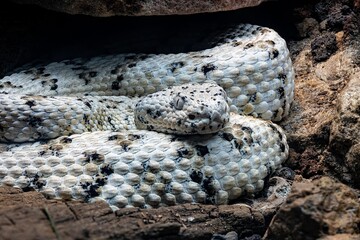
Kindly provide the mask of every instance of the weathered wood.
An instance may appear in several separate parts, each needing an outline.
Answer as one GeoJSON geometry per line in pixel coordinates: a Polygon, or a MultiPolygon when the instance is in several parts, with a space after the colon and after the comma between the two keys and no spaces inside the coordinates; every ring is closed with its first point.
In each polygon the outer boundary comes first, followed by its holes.
{"type": "Polygon", "coordinates": [[[153,209],[143,209],[133,208],[123,209],[113,212],[105,202],[86,203],[74,201],[66,202],[46,199],[40,194],[36,192],[22,192],[16,189],[5,187],[0,187],[0,239],[107,239],[111,238],[120,239],[210,239],[215,232],[224,234],[230,231],[235,231],[244,236],[248,236],[254,233],[264,232],[266,227],[264,217],[260,212],[243,205],[214,206],[210,205],[189,204],[153,209]]]}

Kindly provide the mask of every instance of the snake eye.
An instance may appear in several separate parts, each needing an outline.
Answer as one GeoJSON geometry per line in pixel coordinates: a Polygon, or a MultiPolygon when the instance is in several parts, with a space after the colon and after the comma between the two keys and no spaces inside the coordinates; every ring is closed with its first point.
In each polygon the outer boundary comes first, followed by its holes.
{"type": "Polygon", "coordinates": [[[174,108],[178,110],[182,110],[184,106],[186,97],[177,95],[176,97],[175,95],[173,102],[173,106],[176,107],[174,108]]]}
{"type": "Polygon", "coordinates": [[[189,113],[188,118],[191,120],[195,119],[195,115],[191,114],[190,115],[189,113]]]}

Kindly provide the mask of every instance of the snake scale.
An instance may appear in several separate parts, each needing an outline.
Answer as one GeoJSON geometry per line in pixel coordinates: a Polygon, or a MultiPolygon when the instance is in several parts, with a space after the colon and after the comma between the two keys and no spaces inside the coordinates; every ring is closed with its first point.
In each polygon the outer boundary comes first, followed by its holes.
{"type": "Polygon", "coordinates": [[[24,70],[0,79],[0,165],[0,184],[40,191],[48,198],[79,199],[89,201],[106,200],[113,209],[124,207],[157,207],[189,202],[224,204],[241,196],[261,191],[267,178],[288,158],[288,147],[283,130],[271,121],[279,121],[288,114],[294,95],[294,71],[285,41],[273,29],[247,24],[241,24],[223,31],[212,42],[212,47],[199,51],[171,54],[121,54],[82,59],[66,60],[24,70]]]}

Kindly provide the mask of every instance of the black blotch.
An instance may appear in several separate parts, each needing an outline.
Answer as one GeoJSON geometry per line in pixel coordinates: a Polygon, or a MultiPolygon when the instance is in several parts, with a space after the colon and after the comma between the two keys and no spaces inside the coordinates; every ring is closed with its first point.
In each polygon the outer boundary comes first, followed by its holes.
{"type": "Polygon", "coordinates": [[[231,133],[225,133],[225,132],[221,134],[221,137],[227,141],[231,141],[235,138],[234,137],[231,133]]]}
{"type": "Polygon", "coordinates": [[[248,49],[255,46],[253,45],[255,44],[249,43],[244,46],[244,50],[248,49]]]}
{"type": "Polygon", "coordinates": [[[255,102],[257,98],[257,94],[255,93],[251,95],[249,99],[250,102],[255,102]]]}
{"type": "Polygon", "coordinates": [[[99,185],[97,186],[104,186],[106,183],[106,178],[102,177],[98,177],[95,182],[99,185]]]}
{"type": "Polygon", "coordinates": [[[58,85],[56,84],[58,80],[59,79],[52,79],[50,80],[52,85],[51,84],[50,90],[56,90],[58,87],[58,85]]]}
{"type": "Polygon", "coordinates": [[[235,148],[239,150],[240,152],[244,144],[242,141],[234,141],[235,148]]]}
{"type": "Polygon", "coordinates": [[[156,118],[157,117],[160,117],[161,115],[161,111],[157,110],[155,113],[156,118]]]}
{"type": "Polygon", "coordinates": [[[216,194],[216,189],[214,185],[214,179],[211,175],[211,177],[205,178],[202,183],[201,185],[201,189],[206,193],[206,198],[205,202],[208,204],[213,204],[215,203],[215,199],[214,198],[216,194]]]}
{"type": "Polygon", "coordinates": [[[86,124],[90,124],[89,116],[85,114],[83,116],[84,123],[86,124]]]}
{"type": "Polygon", "coordinates": [[[30,107],[32,107],[36,105],[36,102],[33,100],[29,100],[24,103],[30,107]]]}
{"type": "Polygon", "coordinates": [[[21,188],[23,192],[27,192],[34,191],[35,190],[33,186],[32,188],[30,185],[30,182],[29,185],[28,185],[25,187],[21,188]]]}
{"type": "Polygon", "coordinates": [[[203,157],[207,154],[209,153],[209,148],[208,150],[207,146],[196,145],[195,147],[197,155],[203,157]]]}
{"type": "Polygon", "coordinates": [[[184,63],[180,61],[181,62],[175,62],[170,65],[172,67],[169,69],[172,73],[175,72],[175,70],[184,66],[184,63]]]}
{"type": "Polygon", "coordinates": [[[147,130],[152,131],[155,129],[153,125],[147,125],[146,128],[147,130]]]}
{"type": "Polygon", "coordinates": [[[109,136],[108,139],[109,141],[116,140],[118,139],[118,135],[111,135],[113,136],[109,136]]]}
{"type": "Polygon", "coordinates": [[[250,134],[252,134],[253,130],[249,127],[243,127],[240,129],[250,134]]]}
{"type": "Polygon", "coordinates": [[[34,177],[31,181],[31,182],[35,187],[36,185],[36,188],[40,190],[40,189],[46,185],[46,181],[43,179],[41,180],[39,175],[37,174],[36,173],[34,177]]]}
{"type": "Polygon", "coordinates": [[[120,88],[120,82],[118,81],[113,81],[111,86],[112,90],[119,90],[120,88]]]}
{"type": "Polygon", "coordinates": [[[29,116],[28,120],[28,124],[32,127],[36,127],[40,125],[42,121],[42,119],[38,117],[30,116],[29,116]]]}
{"type": "Polygon", "coordinates": [[[108,165],[105,165],[100,168],[100,172],[104,175],[106,176],[111,174],[115,172],[114,171],[111,166],[107,164],[108,165]]]}
{"type": "Polygon", "coordinates": [[[270,59],[274,59],[278,57],[279,53],[277,49],[272,49],[272,50],[269,54],[270,59]]]}
{"type": "Polygon", "coordinates": [[[90,198],[96,197],[100,195],[98,191],[99,187],[100,187],[99,184],[95,183],[94,184],[88,183],[82,183],[81,186],[86,194],[85,199],[85,201],[89,201],[90,198]]]}
{"type": "Polygon", "coordinates": [[[202,65],[201,71],[204,73],[205,77],[207,73],[216,69],[215,65],[214,65],[210,63],[208,64],[207,64],[203,66],[202,65]]]}
{"type": "Polygon", "coordinates": [[[188,117],[190,120],[194,120],[195,119],[195,115],[193,114],[189,114],[188,117]]]}
{"type": "Polygon", "coordinates": [[[234,40],[231,45],[231,46],[236,47],[242,45],[242,43],[243,42],[234,40]]]}
{"type": "Polygon", "coordinates": [[[122,149],[126,152],[128,152],[130,148],[129,149],[130,144],[128,143],[121,142],[123,143],[121,143],[122,149]]]}
{"type": "Polygon", "coordinates": [[[41,152],[38,152],[38,156],[42,156],[47,152],[43,151],[39,151],[41,152]]]}
{"type": "Polygon", "coordinates": [[[68,137],[64,137],[64,138],[60,140],[60,143],[71,143],[72,141],[72,139],[68,137]]]}
{"type": "Polygon", "coordinates": [[[268,125],[273,131],[277,133],[281,141],[283,140],[283,136],[279,130],[273,125],[272,124],[268,124],[268,125]]]}
{"type": "Polygon", "coordinates": [[[41,67],[37,69],[36,74],[40,75],[44,74],[45,67],[41,67]]]}
{"type": "Polygon", "coordinates": [[[93,109],[92,108],[91,104],[87,101],[84,103],[88,108],[89,106],[89,109],[93,109]]]}
{"type": "Polygon", "coordinates": [[[129,140],[134,141],[132,140],[137,140],[141,138],[141,136],[136,134],[129,134],[128,136],[129,140]]]}
{"type": "Polygon", "coordinates": [[[108,116],[107,119],[109,123],[110,124],[113,131],[117,130],[116,129],[116,127],[112,122],[112,120],[110,116],[108,116]]]}
{"type": "Polygon", "coordinates": [[[278,76],[279,79],[282,80],[283,84],[285,84],[285,81],[287,77],[286,74],[280,73],[278,76]]]}
{"type": "Polygon", "coordinates": [[[282,152],[285,152],[285,146],[282,142],[278,145],[280,145],[280,148],[282,152]]]}
{"type": "Polygon", "coordinates": [[[189,154],[189,150],[185,148],[181,148],[177,150],[177,152],[180,158],[181,158],[188,155],[189,154]]]}
{"type": "Polygon", "coordinates": [[[279,92],[280,98],[281,99],[285,98],[284,97],[284,88],[283,87],[279,87],[277,90],[278,94],[279,92]]]}
{"type": "Polygon", "coordinates": [[[85,162],[90,162],[92,161],[98,163],[104,161],[104,159],[103,155],[96,153],[98,152],[87,153],[89,152],[85,152],[83,153],[86,158],[85,162]]]}
{"type": "Polygon", "coordinates": [[[203,178],[203,173],[201,171],[193,170],[190,174],[190,176],[191,180],[195,182],[200,184],[202,182],[203,178]]]}

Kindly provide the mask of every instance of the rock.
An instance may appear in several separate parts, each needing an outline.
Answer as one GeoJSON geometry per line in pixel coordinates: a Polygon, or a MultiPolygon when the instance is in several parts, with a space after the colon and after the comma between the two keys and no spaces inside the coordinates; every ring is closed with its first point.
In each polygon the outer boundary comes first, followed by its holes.
{"type": "Polygon", "coordinates": [[[0,187],[0,239],[129,239],[133,240],[144,239],[209,239],[217,232],[217,236],[233,240],[237,238],[236,231],[242,238],[254,235],[259,232],[265,232],[266,228],[264,217],[261,212],[248,206],[228,205],[218,206],[194,204],[188,204],[152,209],[126,208],[113,212],[105,202],[101,201],[87,203],[76,201],[46,200],[41,193],[35,192],[23,192],[18,189],[7,187],[0,187]]]}
{"type": "Polygon", "coordinates": [[[312,18],[305,18],[302,22],[298,23],[296,27],[298,32],[299,36],[303,38],[311,36],[314,34],[319,34],[319,25],[316,19],[312,18]]]}
{"type": "Polygon", "coordinates": [[[337,100],[337,114],[331,126],[330,141],[330,148],[332,153],[336,156],[339,165],[344,165],[351,173],[353,182],[355,183],[356,187],[360,187],[360,121],[360,73],[354,74],[346,87],[339,96],[337,100]]]}
{"type": "Polygon", "coordinates": [[[336,35],[333,33],[326,33],[317,37],[312,41],[311,46],[312,54],[314,61],[319,62],[326,60],[334,53],[336,52],[338,48],[337,46],[336,39],[336,35]]]}
{"type": "Polygon", "coordinates": [[[270,218],[275,214],[278,209],[286,200],[288,196],[291,191],[291,184],[286,179],[279,177],[272,177],[269,181],[267,185],[262,192],[262,197],[253,199],[250,205],[253,209],[260,211],[265,217],[270,218]]]}
{"type": "MultiPolygon", "coordinates": [[[[360,54],[359,39],[354,29],[359,29],[359,15],[347,12],[343,13],[339,10],[352,8],[353,13],[357,11],[352,1],[342,0],[336,0],[328,1],[322,0],[312,5],[303,5],[295,10],[298,19],[302,19],[297,23],[298,34],[301,40],[295,41],[288,41],[296,76],[295,93],[294,101],[289,116],[279,124],[286,130],[291,155],[285,165],[306,178],[314,178],[324,175],[329,175],[335,177],[344,182],[349,183],[353,182],[353,175],[344,163],[345,155],[335,155],[337,150],[333,151],[333,146],[329,146],[330,133],[334,120],[337,115],[337,100],[341,92],[355,73],[359,72],[360,54]],[[326,23],[335,17],[335,12],[340,20],[339,13],[343,14],[342,29],[334,33],[335,28],[330,28],[326,23]],[[315,61],[315,58],[322,61],[315,61]]],[[[357,155],[351,154],[352,159],[357,155]]]]}
{"type": "Polygon", "coordinates": [[[214,234],[211,239],[212,240],[238,240],[238,234],[234,231],[232,231],[230,232],[225,235],[218,234],[214,234]]]}
{"type": "Polygon", "coordinates": [[[323,239],[332,239],[331,236],[335,236],[340,233],[358,237],[360,232],[359,228],[360,220],[360,204],[359,199],[355,191],[347,186],[328,177],[322,177],[313,181],[303,180],[299,182],[293,182],[292,191],[288,197],[287,201],[281,207],[275,216],[266,233],[263,239],[323,239]]]}
{"type": "Polygon", "coordinates": [[[166,1],[160,0],[92,0],[75,0],[71,1],[65,0],[11,0],[15,2],[25,4],[35,4],[48,9],[73,14],[80,14],[105,17],[118,15],[135,16],[162,15],[174,15],[191,14],[209,12],[227,11],[259,5],[259,4],[269,0],[219,0],[215,1],[211,0],[170,0],[166,1]]]}

